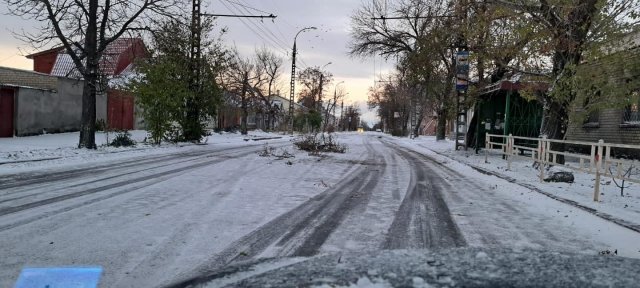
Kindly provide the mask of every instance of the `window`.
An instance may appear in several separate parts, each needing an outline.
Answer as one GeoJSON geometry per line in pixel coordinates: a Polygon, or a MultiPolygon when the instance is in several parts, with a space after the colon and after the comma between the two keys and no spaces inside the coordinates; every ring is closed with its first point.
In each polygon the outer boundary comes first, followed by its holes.
{"type": "Polygon", "coordinates": [[[601,90],[592,85],[591,90],[591,95],[585,98],[583,104],[581,111],[586,114],[583,123],[583,128],[598,128],[600,125],[599,120],[600,112],[598,108],[594,107],[594,100],[601,99],[601,90]]]}
{"type": "Polygon", "coordinates": [[[595,128],[599,127],[599,121],[600,111],[597,110],[589,112],[585,119],[583,123],[583,127],[586,128],[595,128]]]}
{"type": "Polygon", "coordinates": [[[631,93],[629,101],[630,102],[624,110],[622,120],[622,126],[635,127],[640,127],[640,113],[639,109],[640,99],[640,94],[637,90],[631,93]]]}

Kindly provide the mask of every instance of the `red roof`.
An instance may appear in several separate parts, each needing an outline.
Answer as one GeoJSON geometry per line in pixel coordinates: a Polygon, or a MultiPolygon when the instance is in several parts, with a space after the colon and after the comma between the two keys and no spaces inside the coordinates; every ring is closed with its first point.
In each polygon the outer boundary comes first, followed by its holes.
{"type": "MultiPolygon", "coordinates": [[[[124,70],[133,63],[136,58],[145,57],[146,55],[146,49],[141,38],[120,38],[109,44],[102,57],[100,63],[100,70],[104,75],[111,76],[117,76],[124,70]]],[[[70,56],[63,50],[58,55],[51,73],[52,75],[59,76],[77,78],[81,78],[80,74],[77,70],[70,56]]]]}
{"type": "Polygon", "coordinates": [[[46,50],[31,54],[24,56],[28,59],[34,59],[34,57],[35,57],[47,54],[54,52],[57,53],[64,49],[64,47],[63,46],[59,46],[57,47],[56,47],[46,50]]]}

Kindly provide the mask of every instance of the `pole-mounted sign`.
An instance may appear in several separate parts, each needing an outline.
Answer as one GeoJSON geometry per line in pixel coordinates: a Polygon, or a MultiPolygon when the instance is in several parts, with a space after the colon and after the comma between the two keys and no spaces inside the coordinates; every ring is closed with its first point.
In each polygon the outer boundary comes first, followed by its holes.
{"type": "Polygon", "coordinates": [[[467,91],[469,83],[469,51],[462,50],[456,53],[456,90],[461,91],[467,91]]]}

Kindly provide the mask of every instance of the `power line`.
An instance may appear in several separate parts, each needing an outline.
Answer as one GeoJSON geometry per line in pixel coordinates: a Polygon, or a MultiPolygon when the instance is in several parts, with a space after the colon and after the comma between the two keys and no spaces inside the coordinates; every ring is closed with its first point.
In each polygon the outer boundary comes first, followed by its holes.
{"type": "MultiPolygon", "coordinates": [[[[253,26],[255,28],[259,30],[264,33],[259,33],[255,30],[246,22],[241,20],[241,22],[255,34],[265,42],[274,47],[275,47],[279,48],[284,50],[282,51],[288,51],[281,44],[267,36],[262,29],[253,22],[249,21],[253,26]]],[[[229,6],[223,2],[220,2],[228,9],[233,12],[239,13],[242,14],[242,10],[241,12],[240,9],[236,9],[236,8],[232,2],[228,2],[233,6],[229,6]]]]}
{"type": "MultiPolygon", "coordinates": [[[[279,44],[270,39],[268,40],[260,33],[259,33],[250,26],[247,22],[242,19],[239,19],[243,24],[257,36],[269,45],[282,49],[286,52],[287,50],[282,48],[279,44]]],[[[233,12],[236,11],[226,4],[226,3],[222,1],[219,3],[222,3],[228,10],[233,12]]]]}
{"type": "Polygon", "coordinates": [[[249,9],[262,13],[267,13],[267,14],[269,13],[264,11],[247,5],[245,1],[244,4],[231,0],[224,0],[230,3],[238,5],[243,7],[249,9]]]}
{"type": "MultiPolygon", "coordinates": [[[[267,34],[271,35],[272,42],[273,41],[281,46],[287,47],[286,42],[279,38],[270,30],[266,26],[262,25],[260,25],[256,22],[252,22],[253,25],[261,31],[266,33],[267,34]]],[[[247,5],[236,4],[241,6],[247,13],[251,12],[245,8],[243,8],[247,5]]],[[[238,2],[234,2],[230,0],[224,0],[234,5],[238,2]]],[[[265,23],[261,21],[263,25],[265,23]]],[[[240,9],[239,7],[238,12],[240,9]]]]}
{"type": "Polygon", "coordinates": [[[258,18],[262,19],[267,18],[276,18],[277,16],[272,15],[274,14],[266,15],[246,15],[226,14],[218,14],[204,13],[199,14],[203,16],[218,17],[231,17],[238,18],[236,17],[249,18],[258,18]]]}

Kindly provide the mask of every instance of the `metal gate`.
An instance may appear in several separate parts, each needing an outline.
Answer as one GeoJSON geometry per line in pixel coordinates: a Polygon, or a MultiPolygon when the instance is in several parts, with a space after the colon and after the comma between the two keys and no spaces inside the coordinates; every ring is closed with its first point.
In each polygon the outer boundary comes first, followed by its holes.
{"type": "Polygon", "coordinates": [[[132,130],[134,121],[134,97],[122,91],[112,90],[108,92],[107,110],[108,108],[107,115],[109,129],[116,130],[132,130]]]}
{"type": "Polygon", "coordinates": [[[14,89],[0,89],[0,137],[13,137],[14,133],[14,89]]]}

